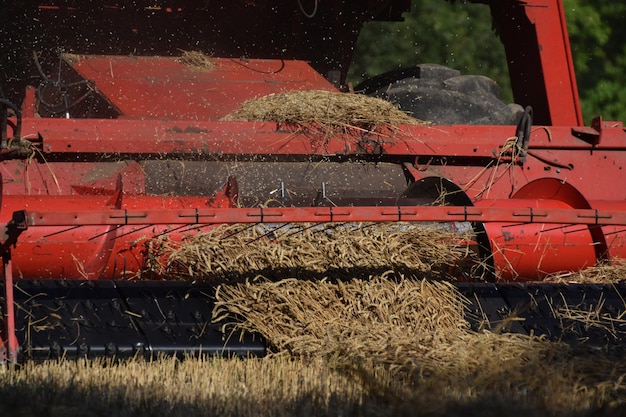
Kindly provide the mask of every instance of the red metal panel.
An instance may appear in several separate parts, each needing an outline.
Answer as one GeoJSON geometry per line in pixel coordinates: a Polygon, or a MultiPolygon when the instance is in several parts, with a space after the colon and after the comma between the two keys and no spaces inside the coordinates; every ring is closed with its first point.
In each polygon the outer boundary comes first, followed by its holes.
{"type": "MultiPolygon", "coordinates": [[[[608,252],[606,256],[609,260],[622,259],[626,259],[626,226],[622,225],[616,226],[612,225],[602,227],[602,233],[605,238],[608,252]]],[[[602,210],[612,210],[623,206],[624,202],[622,201],[594,201],[590,202],[592,207],[602,210]]]]}
{"type": "MultiPolygon", "coordinates": [[[[484,226],[491,245],[491,253],[498,278],[506,281],[521,279],[540,279],[551,273],[583,268],[595,265],[597,260],[594,240],[588,227],[573,225],[569,222],[516,223],[486,222],[484,226]]],[[[545,211],[555,211],[561,213],[569,213],[572,208],[566,203],[555,200],[524,200],[512,199],[501,201],[484,203],[502,209],[521,206],[532,207],[534,212],[540,216],[534,219],[540,222],[545,211]]],[[[580,211],[581,220],[587,216],[594,215],[592,211],[580,211]]],[[[481,209],[485,206],[480,204],[481,209]]]]}
{"type": "MultiPolygon", "coordinates": [[[[586,225],[626,226],[626,203],[614,204],[608,209],[574,209],[566,203],[555,200],[526,200],[518,199],[483,202],[480,206],[362,207],[250,208],[206,208],[206,203],[197,201],[194,208],[184,208],[188,204],[193,204],[194,199],[150,197],[132,198],[125,205],[133,209],[110,209],[104,208],[85,210],[76,201],[84,200],[89,201],[87,197],[78,197],[70,204],[64,204],[65,210],[27,211],[20,227],[26,227],[16,246],[16,267],[24,276],[55,277],[91,279],[130,276],[138,273],[145,267],[146,255],[144,245],[155,237],[166,235],[174,241],[179,241],[190,234],[202,230],[202,225],[248,223],[399,222],[483,222],[492,250],[492,255],[498,276],[503,279],[537,279],[548,273],[564,270],[575,270],[596,264],[595,239],[586,225]],[[177,227],[181,225],[201,226],[190,229],[177,227]]],[[[7,207],[15,206],[20,197],[5,197],[7,207]]]]}
{"type": "Polygon", "coordinates": [[[178,58],[163,57],[109,56],[70,55],[66,57],[77,72],[85,79],[94,81],[99,91],[127,118],[142,118],[204,120],[218,120],[235,110],[244,100],[269,94],[295,90],[337,90],[326,80],[303,61],[229,59],[225,58],[208,58],[215,67],[203,69],[180,63],[178,58]]]}
{"type": "Polygon", "coordinates": [[[446,206],[336,207],[236,208],[156,209],[149,205],[161,197],[141,198],[148,206],[142,209],[80,210],[26,211],[26,223],[30,226],[118,225],[189,224],[208,224],[318,222],[431,222],[435,221],[450,222],[466,221],[477,222],[492,222],[595,225],[626,225],[626,203],[615,204],[619,209],[608,210],[586,209],[572,209],[565,203],[543,203],[557,200],[494,200],[485,202],[478,207],[462,206],[446,206]]]}
{"type": "MultiPolygon", "coordinates": [[[[13,289],[13,269],[11,256],[11,252],[2,253],[4,278],[4,297],[5,305],[3,306],[4,314],[4,333],[3,335],[6,339],[6,357],[0,356],[0,362],[5,360],[12,364],[16,362],[19,349],[19,344],[15,334],[15,311],[13,289]]],[[[0,338],[0,353],[2,353],[4,344],[2,338],[0,338]]]]}
{"type": "Polygon", "coordinates": [[[583,124],[574,69],[562,0],[555,0],[548,2],[544,0],[531,0],[526,2],[527,13],[537,32],[537,41],[542,65],[541,69],[546,88],[548,103],[552,125],[571,126],[582,126],[583,124]]]}
{"type": "Polygon", "coordinates": [[[531,105],[534,110],[535,119],[538,124],[558,126],[582,126],[583,123],[565,19],[561,0],[527,0],[523,2],[510,1],[494,3],[491,7],[494,15],[494,23],[504,44],[507,57],[515,101],[524,106],[531,105]]]}
{"type": "MultiPolygon", "coordinates": [[[[96,124],[91,120],[29,119],[24,122],[24,130],[29,137],[41,137],[43,153],[54,155],[69,154],[89,161],[89,155],[112,154],[165,154],[212,159],[235,158],[239,160],[265,158],[276,160],[307,160],[316,157],[333,158],[341,155],[355,159],[368,152],[367,157],[384,160],[413,165],[411,173],[415,175],[444,177],[457,184],[473,199],[492,198],[506,198],[532,180],[548,177],[571,183],[588,199],[599,200],[611,195],[615,200],[626,199],[626,189],[614,186],[607,178],[623,182],[626,169],[621,153],[626,151],[626,133],[620,123],[605,126],[602,130],[602,141],[597,145],[593,145],[575,136],[570,127],[536,127],[532,129],[528,156],[524,165],[511,164],[511,155],[503,154],[503,149],[514,132],[512,126],[402,126],[397,132],[386,132],[378,136],[370,134],[365,145],[378,144],[379,150],[364,151],[362,136],[336,135],[315,141],[314,136],[287,130],[278,130],[275,123],[181,121],[171,122],[156,120],[133,121],[127,120],[114,120],[96,124]]],[[[3,162],[11,174],[15,169],[7,167],[15,162],[3,162]]],[[[46,181],[48,189],[53,182],[51,178],[46,181]]],[[[48,169],[38,169],[44,174],[48,169]]]]}
{"type": "MultiPolygon", "coordinates": [[[[279,129],[275,123],[249,122],[221,122],[180,120],[176,121],[152,120],[108,120],[100,122],[81,119],[25,119],[22,129],[24,136],[33,138],[42,137],[44,153],[100,153],[147,154],[151,153],[202,154],[260,155],[335,154],[363,153],[363,137],[360,133],[351,135],[338,133],[318,138],[314,135],[288,128],[279,129]]],[[[385,155],[496,157],[498,152],[515,133],[513,126],[401,126],[398,130],[367,134],[368,143],[378,143],[385,155]]],[[[595,146],[575,137],[571,127],[533,127],[529,149],[564,150],[626,150],[626,133],[619,122],[602,130],[602,141],[595,146]]]]}

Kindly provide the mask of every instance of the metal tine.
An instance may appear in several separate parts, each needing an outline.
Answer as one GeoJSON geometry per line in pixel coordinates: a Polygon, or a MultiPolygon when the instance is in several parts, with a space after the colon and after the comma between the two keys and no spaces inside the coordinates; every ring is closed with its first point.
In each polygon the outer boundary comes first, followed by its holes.
{"type": "MultiPolygon", "coordinates": [[[[555,230],[562,229],[563,229],[574,226],[573,224],[568,224],[564,225],[540,230],[539,233],[543,233],[555,230]]],[[[572,230],[562,232],[565,234],[576,233],[582,231],[588,230],[590,229],[589,225],[584,227],[579,228],[572,230]]]]}
{"type": "MultiPolygon", "coordinates": [[[[159,237],[190,226],[189,225],[181,225],[174,228],[171,228],[160,233],[155,235],[151,235],[151,239],[157,238],[159,237]]],[[[132,230],[114,237],[114,240],[125,236],[145,229],[153,226],[152,224],[148,224],[140,227],[135,228],[132,230]]],[[[114,228],[105,232],[95,235],[88,240],[92,240],[117,230],[125,225],[119,225],[114,228]]],[[[199,226],[195,225],[192,227],[199,228],[204,227],[208,225],[201,225],[199,226]]],[[[191,227],[188,230],[193,230],[191,227]]]]}
{"type": "MultiPolygon", "coordinates": [[[[308,230],[313,229],[321,225],[325,224],[324,222],[322,222],[311,224],[306,227],[296,228],[293,232],[284,234],[284,237],[288,238],[297,234],[302,233],[308,230]]],[[[315,234],[326,231],[331,230],[335,230],[340,227],[345,226],[346,222],[341,223],[327,223],[326,222],[326,227],[315,230],[311,233],[315,234]]],[[[360,223],[359,230],[363,230],[367,228],[372,227],[377,224],[375,223],[364,225],[360,223]]],[[[283,228],[288,224],[284,224],[284,225],[273,230],[261,237],[264,237],[271,233],[273,233],[281,228],[283,228]]]]}
{"type": "MultiPolygon", "coordinates": [[[[82,225],[75,225],[77,226],[72,226],[65,229],[48,234],[43,236],[47,238],[54,236],[74,230],[84,226],[82,225]]],[[[90,241],[102,236],[106,235],[119,229],[125,225],[118,225],[113,228],[104,232],[97,234],[93,236],[88,239],[90,241]]],[[[114,239],[116,239],[127,235],[144,229],[153,226],[151,225],[146,225],[139,228],[134,229],[128,232],[121,235],[115,236],[114,239]]],[[[164,232],[160,234],[166,234],[183,227],[185,227],[188,225],[183,225],[169,231],[164,232]]]]}
{"type": "MultiPolygon", "coordinates": [[[[171,233],[175,231],[179,230],[184,227],[187,227],[187,225],[179,225],[179,226],[165,230],[157,234],[152,235],[150,236],[150,240],[155,239],[160,237],[171,233]]],[[[133,232],[128,232],[131,233],[133,232]]]]}
{"type": "MultiPolygon", "coordinates": [[[[214,226],[219,225],[224,223],[201,223],[203,224],[186,225],[182,225],[167,232],[168,233],[179,229],[180,228],[186,228],[188,229],[182,231],[186,232],[189,232],[199,230],[209,226],[214,226]]],[[[235,232],[238,233],[240,232],[235,232]]]]}
{"type": "Polygon", "coordinates": [[[340,227],[347,223],[330,223],[318,222],[302,228],[298,228],[294,231],[286,235],[285,237],[290,237],[300,233],[302,233],[308,230],[316,228],[321,225],[325,225],[326,227],[313,230],[312,233],[315,234],[328,231],[329,230],[335,230],[340,227]]]}
{"type": "Polygon", "coordinates": [[[185,228],[189,228],[186,230],[182,230],[185,231],[190,231],[199,229],[208,225],[193,225],[191,226],[184,224],[176,227],[165,230],[160,233],[151,236],[150,239],[155,239],[185,228]]]}
{"type": "MultiPolygon", "coordinates": [[[[297,234],[302,233],[308,230],[321,225],[324,223],[315,223],[303,228],[297,229],[297,230],[291,233],[287,234],[286,235],[287,238],[297,234]]],[[[318,231],[316,230],[312,233],[317,233],[318,231]]]]}
{"type": "MultiPolygon", "coordinates": [[[[251,240],[251,241],[246,242],[246,245],[253,243],[272,234],[281,229],[286,227],[286,226],[292,224],[290,223],[285,223],[280,226],[275,228],[260,236],[251,240]]],[[[260,224],[262,223],[256,223],[252,226],[256,226],[260,224]]]]}
{"type": "MultiPolygon", "coordinates": [[[[598,229],[602,227],[601,225],[586,225],[584,226],[573,230],[565,231],[564,234],[576,233],[581,232],[592,229],[598,229]]],[[[553,229],[548,229],[551,230],[555,230],[553,229]]],[[[543,232],[543,229],[542,231],[539,232],[543,232]]],[[[572,226],[574,225],[569,225],[572,226]]]]}
{"type": "MultiPolygon", "coordinates": [[[[330,229],[336,230],[337,228],[345,226],[348,222],[341,222],[343,223],[338,223],[328,224],[326,228],[318,230],[316,230],[312,233],[317,233],[329,230],[330,229]]],[[[360,230],[363,230],[367,228],[373,227],[381,223],[372,223],[364,225],[365,224],[359,223],[361,225],[357,228],[360,230]]],[[[319,223],[317,224],[321,224],[323,223],[319,223]]],[[[307,229],[302,229],[305,230],[307,229]]]]}
{"type": "Polygon", "coordinates": [[[232,233],[221,238],[220,240],[224,240],[230,238],[250,229],[257,226],[257,225],[261,223],[253,223],[246,226],[246,227],[240,230],[232,232],[232,233]]]}
{"type": "MultiPolygon", "coordinates": [[[[90,238],[89,237],[89,241],[93,240],[97,238],[108,234],[118,230],[119,229],[125,226],[123,225],[118,225],[113,228],[104,232],[95,235],[90,238]]],[[[131,232],[129,232],[123,235],[113,237],[116,239],[127,234],[141,230],[142,230],[152,225],[147,225],[142,227],[135,229],[131,232]]]]}
{"type": "MultiPolygon", "coordinates": [[[[593,225],[588,225],[579,229],[577,229],[565,232],[567,234],[571,233],[575,233],[583,231],[590,229],[600,229],[604,226],[600,225],[595,225],[591,224],[593,225]]],[[[626,231],[626,229],[619,229],[621,230],[616,230],[612,232],[603,232],[604,236],[608,236],[622,233],[626,231]]],[[[548,229],[551,230],[555,230],[553,229],[548,229]]]]}
{"type": "Polygon", "coordinates": [[[72,226],[66,229],[58,231],[45,235],[44,236],[45,238],[57,235],[74,230],[78,228],[83,227],[82,225],[78,225],[76,226],[72,226]]]}
{"type": "Polygon", "coordinates": [[[626,231],[626,229],[619,229],[621,230],[616,230],[613,232],[604,233],[605,235],[606,236],[616,234],[622,233],[626,231]]]}
{"type": "MultiPolygon", "coordinates": [[[[538,233],[543,233],[552,231],[566,228],[574,225],[572,224],[563,224],[565,225],[554,226],[556,227],[545,228],[538,231],[538,233]]],[[[501,226],[504,228],[510,228],[514,227],[523,226],[530,223],[511,223],[513,224],[508,224],[501,226]]],[[[569,233],[576,232],[576,229],[575,231],[567,232],[565,233],[569,233]]],[[[581,229],[586,230],[586,226],[585,229],[581,229]]]]}

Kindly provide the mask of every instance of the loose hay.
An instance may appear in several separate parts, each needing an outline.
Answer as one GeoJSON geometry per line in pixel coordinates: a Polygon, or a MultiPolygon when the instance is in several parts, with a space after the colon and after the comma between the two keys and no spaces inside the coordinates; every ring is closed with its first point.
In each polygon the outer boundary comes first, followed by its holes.
{"type": "Polygon", "coordinates": [[[391,272],[383,276],[365,280],[331,283],[326,281],[316,282],[291,279],[278,282],[260,282],[220,286],[216,294],[217,302],[214,314],[216,320],[232,320],[239,330],[261,333],[270,343],[275,352],[288,352],[294,356],[315,357],[321,356],[342,364],[361,364],[366,363],[383,364],[395,369],[424,374],[440,373],[451,367],[458,373],[462,367],[468,373],[474,372],[477,360],[476,351],[493,349],[492,342],[501,343],[499,361],[508,361],[524,353],[529,345],[542,342],[538,339],[515,335],[500,337],[487,332],[479,334],[473,333],[464,317],[467,300],[449,282],[397,278],[391,272]]]}
{"type": "Polygon", "coordinates": [[[53,361],[43,364],[28,363],[14,370],[8,367],[0,367],[0,415],[26,415],[190,417],[212,415],[240,417],[264,415],[283,416],[357,416],[395,417],[420,415],[437,416],[614,416],[626,410],[626,361],[623,356],[577,351],[566,346],[531,337],[516,335],[471,332],[463,319],[462,308],[466,301],[447,282],[407,279],[391,273],[371,279],[343,282],[286,280],[281,282],[263,281],[224,285],[219,289],[216,315],[225,315],[256,331],[261,329],[280,352],[261,359],[162,359],[154,361],[53,361]]]}
{"type": "Polygon", "coordinates": [[[210,57],[199,51],[182,51],[182,55],[176,61],[184,65],[195,71],[200,71],[204,72],[212,70],[216,67],[214,63],[210,57]]]}
{"type": "Polygon", "coordinates": [[[248,100],[242,104],[238,110],[227,116],[224,120],[260,121],[275,122],[282,125],[293,125],[310,131],[311,126],[317,126],[319,130],[328,133],[349,131],[351,129],[370,131],[380,128],[396,128],[402,124],[423,124],[424,122],[409,116],[398,109],[390,102],[380,99],[357,94],[313,90],[311,91],[292,91],[284,93],[274,94],[248,100]]]}
{"type": "Polygon", "coordinates": [[[303,225],[227,225],[217,226],[209,231],[191,235],[181,242],[159,239],[148,241],[150,266],[154,272],[187,279],[209,279],[214,280],[252,278],[261,275],[270,279],[297,278],[304,279],[318,279],[330,276],[336,279],[345,278],[366,277],[384,272],[390,269],[443,277],[459,262],[472,254],[460,235],[427,226],[419,227],[396,223],[392,224],[378,223],[374,224],[303,225]]]}
{"type": "Polygon", "coordinates": [[[575,272],[564,272],[552,275],[546,278],[545,281],[549,282],[566,283],[578,283],[601,284],[614,284],[626,281],[626,263],[617,261],[613,264],[601,264],[575,272]]]}
{"type": "Polygon", "coordinates": [[[422,411],[437,414],[442,410],[442,400],[483,401],[495,398],[508,403],[519,403],[552,413],[579,411],[611,401],[626,394],[626,361],[597,352],[578,351],[565,345],[522,335],[471,331],[464,317],[464,307],[467,301],[447,282],[407,279],[386,279],[395,275],[337,283],[288,280],[277,282],[251,282],[244,284],[221,286],[217,294],[216,318],[232,319],[241,330],[259,332],[268,339],[275,352],[298,358],[325,358],[330,365],[361,380],[383,403],[406,404],[405,413],[417,403],[422,411]],[[402,385],[391,390],[372,377],[372,371],[380,367],[389,370],[402,385]],[[407,402],[407,398],[421,398],[416,402],[407,402]],[[433,403],[423,398],[440,399],[433,403]]]}
{"type": "Polygon", "coordinates": [[[397,282],[381,277],[370,279],[332,283],[325,281],[316,282],[293,279],[273,282],[221,286],[216,293],[218,301],[214,314],[216,318],[245,317],[245,321],[239,327],[244,330],[258,332],[271,341],[273,346],[280,351],[285,350],[300,356],[335,356],[342,361],[375,357],[396,363],[405,359],[427,354],[434,345],[458,339],[462,333],[468,330],[467,322],[463,318],[463,312],[466,302],[450,283],[402,279],[397,282]]]}

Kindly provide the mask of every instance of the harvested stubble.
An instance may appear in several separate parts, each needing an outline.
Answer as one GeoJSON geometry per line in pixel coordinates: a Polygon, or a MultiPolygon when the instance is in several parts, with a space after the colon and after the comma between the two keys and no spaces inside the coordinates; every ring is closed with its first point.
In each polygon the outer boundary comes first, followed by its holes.
{"type": "Polygon", "coordinates": [[[164,239],[150,243],[151,266],[155,272],[190,279],[210,279],[214,280],[252,278],[261,275],[270,279],[279,279],[297,277],[301,279],[319,279],[330,274],[335,278],[352,278],[379,274],[389,269],[444,276],[453,265],[471,255],[469,248],[462,243],[456,244],[462,236],[430,227],[416,227],[401,223],[384,224],[367,224],[312,225],[224,225],[215,227],[209,231],[191,235],[180,243],[164,239]]]}
{"type": "Polygon", "coordinates": [[[371,131],[377,128],[395,128],[402,124],[423,124],[424,122],[409,116],[395,107],[391,102],[358,94],[343,93],[328,91],[310,90],[308,91],[293,91],[269,95],[248,100],[242,104],[238,110],[227,116],[224,120],[259,121],[275,122],[284,125],[292,125],[303,129],[309,132],[316,126],[324,133],[338,133],[352,130],[361,131],[371,131]]]}

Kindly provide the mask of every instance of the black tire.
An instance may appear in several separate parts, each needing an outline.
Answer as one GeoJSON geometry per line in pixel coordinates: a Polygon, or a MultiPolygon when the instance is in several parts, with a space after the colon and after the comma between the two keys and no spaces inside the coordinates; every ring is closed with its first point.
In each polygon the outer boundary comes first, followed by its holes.
{"type": "Polygon", "coordinates": [[[505,104],[499,99],[500,89],[496,82],[482,75],[461,75],[459,71],[438,65],[430,64],[388,72],[365,81],[355,88],[356,91],[387,100],[393,103],[406,113],[418,119],[437,124],[507,125],[516,125],[524,111],[521,106],[514,104],[505,104]]]}

